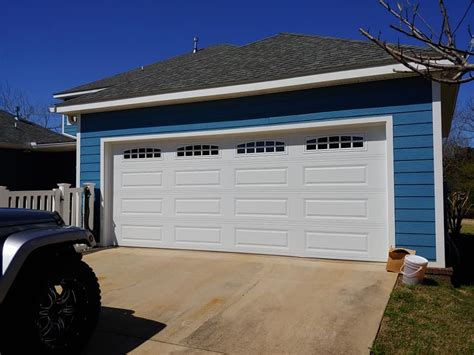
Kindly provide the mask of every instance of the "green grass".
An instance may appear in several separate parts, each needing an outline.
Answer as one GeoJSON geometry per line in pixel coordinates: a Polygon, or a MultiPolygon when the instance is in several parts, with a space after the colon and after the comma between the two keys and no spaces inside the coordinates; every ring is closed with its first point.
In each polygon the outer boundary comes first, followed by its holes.
{"type": "Polygon", "coordinates": [[[474,286],[466,286],[456,289],[452,287],[448,277],[430,275],[423,285],[411,286],[402,285],[400,277],[392,293],[383,318],[380,329],[372,349],[374,354],[474,354],[474,286]]]}
{"type": "Polygon", "coordinates": [[[474,235],[474,224],[463,224],[462,228],[461,233],[464,234],[474,235]]]}

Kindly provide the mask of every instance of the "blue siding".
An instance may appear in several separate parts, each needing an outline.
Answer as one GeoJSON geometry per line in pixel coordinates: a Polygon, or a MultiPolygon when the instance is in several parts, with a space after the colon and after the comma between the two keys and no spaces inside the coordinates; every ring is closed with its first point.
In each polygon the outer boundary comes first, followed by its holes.
{"type": "Polygon", "coordinates": [[[63,123],[63,133],[73,136],[76,136],[77,132],[77,124],[73,124],[69,125],[67,124],[67,120],[66,116],[64,116],[62,117],[63,123]]]}
{"type": "Polygon", "coordinates": [[[435,260],[434,184],[433,163],[433,139],[431,93],[431,83],[419,78],[403,79],[357,84],[243,98],[109,112],[81,115],[81,181],[100,182],[100,137],[109,137],[245,127],[311,121],[333,120],[384,115],[393,115],[396,235],[396,245],[416,248],[419,254],[435,260]]]}

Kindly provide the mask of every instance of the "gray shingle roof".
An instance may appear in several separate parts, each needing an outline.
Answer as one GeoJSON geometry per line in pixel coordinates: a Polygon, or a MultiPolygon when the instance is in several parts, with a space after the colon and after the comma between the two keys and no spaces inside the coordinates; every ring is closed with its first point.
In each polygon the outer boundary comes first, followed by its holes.
{"type": "Polygon", "coordinates": [[[32,122],[21,119],[17,121],[17,127],[15,127],[15,119],[13,115],[4,111],[0,110],[0,144],[8,144],[29,147],[32,141],[39,144],[50,143],[57,143],[74,142],[74,139],[52,131],[46,128],[44,128],[32,122]]]}
{"type": "MultiPolygon", "coordinates": [[[[319,36],[283,33],[242,46],[222,45],[209,47],[195,54],[189,53],[147,66],[144,70],[138,69],[64,91],[69,92],[107,87],[107,89],[99,92],[85,95],[72,99],[57,106],[97,102],[191,90],[273,80],[353,69],[373,67],[395,63],[394,59],[378,46],[368,41],[350,40],[319,36]]],[[[419,47],[410,47],[417,51],[427,51],[419,47]]]]}

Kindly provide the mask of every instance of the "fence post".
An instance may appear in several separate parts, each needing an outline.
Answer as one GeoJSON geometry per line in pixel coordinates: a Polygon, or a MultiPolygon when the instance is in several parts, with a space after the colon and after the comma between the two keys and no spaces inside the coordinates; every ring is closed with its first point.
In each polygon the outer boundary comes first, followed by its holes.
{"type": "Polygon", "coordinates": [[[54,189],[53,190],[53,211],[58,212],[61,216],[62,214],[62,201],[61,196],[62,194],[60,189],[56,188],[54,189]]]}
{"type": "Polygon", "coordinates": [[[95,183],[84,183],[84,192],[85,196],[84,203],[84,228],[89,230],[93,230],[94,226],[94,211],[95,189],[95,183]]]}
{"type": "Polygon", "coordinates": [[[61,201],[60,214],[64,221],[66,225],[70,225],[71,218],[70,213],[71,212],[70,205],[70,194],[68,190],[70,188],[71,184],[67,183],[59,183],[61,184],[57,184],[59,188],[61,195],[61,201]]]}
{"type": "Polygon", "coordinates": [[[9,207],[9,200],[8,193],[9,191],[6,186],[0,186],[0,207],[9,207]]]}

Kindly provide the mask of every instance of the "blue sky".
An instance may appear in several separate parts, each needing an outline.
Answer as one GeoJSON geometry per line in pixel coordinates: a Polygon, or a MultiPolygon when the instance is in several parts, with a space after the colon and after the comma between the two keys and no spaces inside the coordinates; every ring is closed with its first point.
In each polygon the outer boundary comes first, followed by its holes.
{"type": "MultiPolygon", "coordinates": [[[[0,82],[26,92],[34,103],[45,105],[53,102],[52,93],[192,50],[192,39],[195,34],[199,34],[201,47],[219,43],[245,44],[281,32],[289,32],[326,35],[346,38],[363,39],[357,30],[361,25],[377,33],[380,29],[386,39],[396,41],[398,36],[386,25],[393,20],[378,4],[378,0],[285,1],[249,0],[229,1],[154,1],[150,0],[116,1],[87,0],[75,1],[5,0],[0,6],[0,82]]],[[[438,28],[437,0],[420,0],[422,14],[438,28]]],[[[468,0],[446,0],[454,23],[459,19],[468,0]]],[[[474,83],[463,87],[460,94],[460,103],[474,94],[474,83]]],[[[467,42],[466,26],[462,26],[458,33],[458,43],[467,42]]],[[[473,23],[474,16],[471,12],[464,24],[473,23]]]]}

